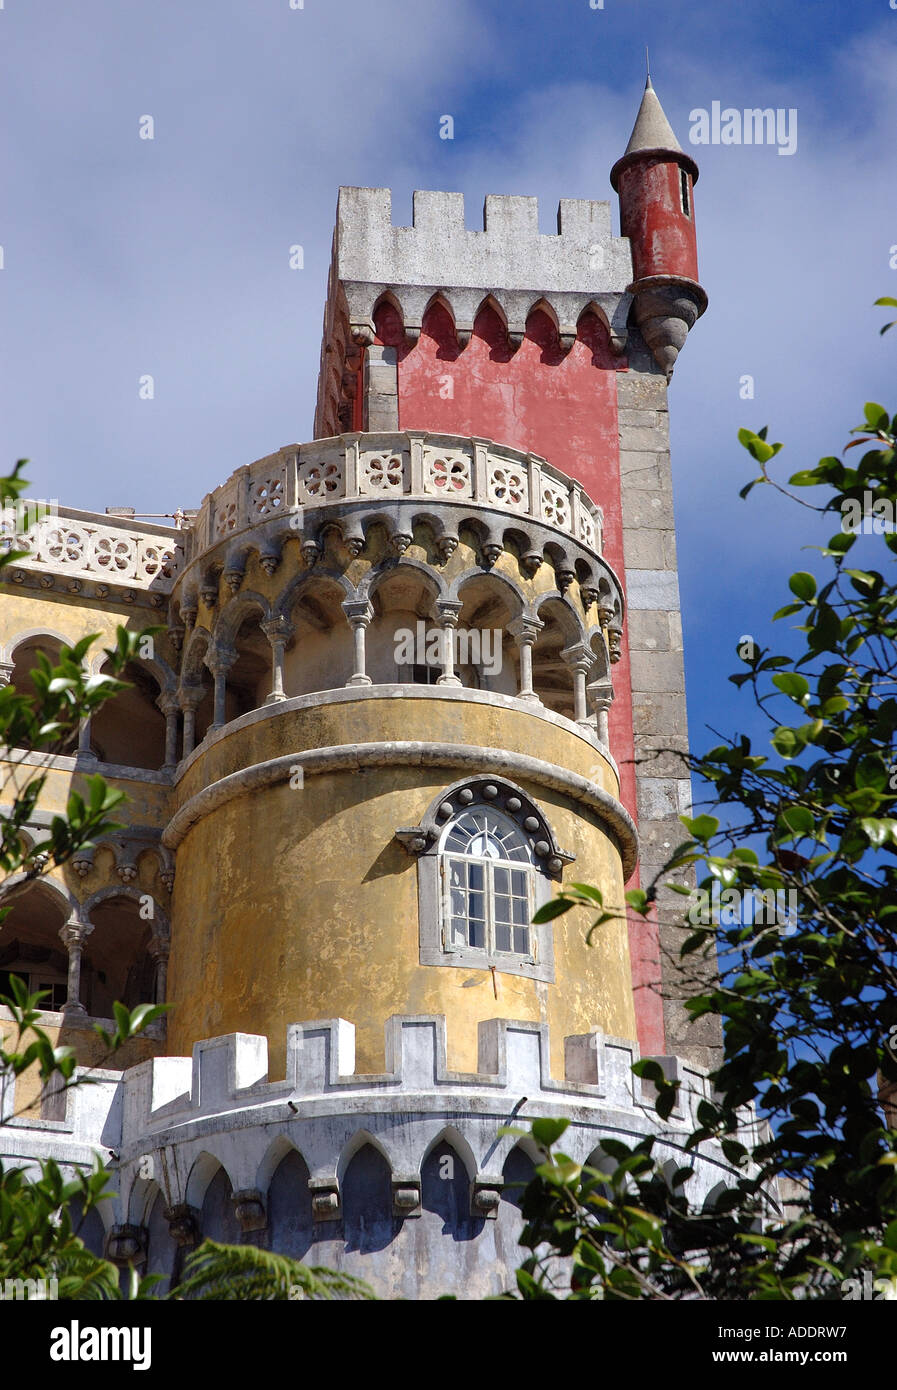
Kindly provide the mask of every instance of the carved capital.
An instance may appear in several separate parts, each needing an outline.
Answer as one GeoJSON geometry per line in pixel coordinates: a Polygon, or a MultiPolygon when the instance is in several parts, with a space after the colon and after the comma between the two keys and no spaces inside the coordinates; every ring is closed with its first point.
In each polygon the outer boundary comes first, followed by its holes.
{"type": "Polygon", "coordinates": [[[226,675],[234,664],[237,658],[237,651],[232,647],[225,644],[216,644],[208,649],[204,659],[204,663],[213,675],[226,675]]]}
{"type": "Polygon", "coordinates": [[[292,639],[293,633],[292,624],[285,618],[280,616],[264,621],[259,625],[272,646],[278,642],[288,643],[292,639]]]}
{"type": "Polygon", "coordinates": [[[433,832],[428,828],[420,826],[396,829],[394,836],[403,846],[409,854],[417,855],[425,850],[433,837],[433,832]]]}
{"type": "Polygon", "coordinates": [[[458,600],[441,599],[436,602],[436,611],[439,621],[444,628],[456,628],[464,605],[458,600]]]}
{"type": "Polygon", "coordinates": [[[167,961],[170,954],[170,939],[166,934],[156,933],[150,939],[147,945],[147,952],[154,961],[167,961]]]}
{"type": "Polygon", "coordinates": [[[206,693],[206,688],[199,683],[190,682],[181,686],[176,694],[182,711],[195,710],[199,707],[206,693]]]}
{"type": "Polygon", "coordinates": [[[74,948],[82,948],[87,938],[94,930],[93,924],[77,918],[72,918],[60,929],[58,935],[69,952],[74,948]]]}
{"type": "Polygon", "coordinates": [[[311,1179],[308,1186],[311,1190],[313,1219],[317,1221],[336,1220],[341,1217],[341,1203],[338,1183],[334,1180],[324,1179],[311,1179]]]}
{"type": "Polygon", "coordinates": [[[106,1238],[106,1258],[115,1264],[124,1265],[141,1259],[147,1248],[147,1232],[145,1227],[127,1223],[112,1227],[106,1238]]]}
{"type": "Polygon", "coordinates": [[[178,713],[180,708],[177,692],[173,690],[166,690],[161,692],[155,701],[158,707],[166,717],[178,713]]]}
{"type": "Polygon", "coordinates": [[[519,646],[532,646],[544,626],[543,622],[536,617],[528,616],[521,616],[507,624],[507,630],[515,639],[519,646]]]}
{"type": "Polygon", "coordinates": [[[170,1237],[181,1247],[192,1247],[198,1244],[200,1236],[200,1213],[194,1208],[185,1203],[180,1203],[167,1208],[164,1212],[164,1217],[168,1224],[170,1237]]]}
{"type": "Polygon", "coordinates": [[[241,1189],[232,1193],[232,1200],[236,1216],[242,1231],[246,1233],[264,1229],[267,1224],[267,1216],[262,1195],[258,1189],[241,1189]]]}
{"type": "Polygon", "coordinates": [[[402,1217],[417,1216],[421,1214],[421,1181],[419,1173],[412,1175],[394,1175],[392,1179],[392,1194],[394,1214],[402,1217]]]}
{"type": "Polygon", "coordinates": [[[499,1178],[491,1178],[477,1175],[473,1184],[471,1196],[471,1208],[472,1214],[489,1219],[496,1219],[500,1203],[503,1181],[499,1178]]]}
{"type": "Polygon", "coordinates": [[[594,653],[583,643],[577,643],[561,650],[560,657],[571,669],[587,674],[594,664],[596,659],[594,653]]]}
{"type": "Polygon", "coordinates": [[[373,605],[366,599],[348,599],[343,601],[342,606],[348,621],[353,629],[360,627],[366,629],[372,620],[374,615],[373,605]]]}

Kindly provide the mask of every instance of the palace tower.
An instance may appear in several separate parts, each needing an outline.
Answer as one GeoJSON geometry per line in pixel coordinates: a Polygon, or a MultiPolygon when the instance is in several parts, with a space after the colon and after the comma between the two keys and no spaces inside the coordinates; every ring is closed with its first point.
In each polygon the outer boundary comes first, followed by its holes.
{"type": "MultiPolygon", "coordinates": [[[[27,556],[1,572],[0,673],[25,692],[36,656],[92,632],[163,625],[150,653],[127,672],[132,689],[105,706],[50,769],[33,836],[93,770],[127,793],[126,828],[32,885],[0,927],[0,969],[51,989],[46,1026],[88,1065],[98,1057],[89,1026],[113,1006],[166,999],[173,1007],[96,1087],[39,1097],[24,1077],[3,1091],[2,1161],[52,1156],[71,1166],[102,1152],[118,1196],[86,1236],[112,1258],[173,1276],[201,1236],[258,1244],[363,1275],[386,1297],[481,1296],[513,1285],[521,1190],[537,1152],[499,1128],[543,1115],[570,1115],[567,1151],[600,1162],[601,1136],[656,1133],[673,1168],[716,1039],[687,1027],[665,960],[677,943],[674,926],[624,915],[624,889],[648,881],[680,838],[691,798],[680,761],[687,734],[667,418],[667,385],[688,332],[707,304],[697,277],[693,160],[680,149],[649,81],[629,145],[612,170],[624,235],[613,236],[608,202],[562,200],[555,234],[541,234],[534,197],[488,196],[481,230],[467,231],[461,193],[416,192],[412,227],[394,226],[387,189],[341,188],[326,305],[314,441],[282,448],[234,472],[174,529],[63,508],[27,531],[27,556]],[[534,926],[532,913],[569,881],[595,884],[620,915],[585,942],[590,919],[580,911],[534,926]],[[663,1127],[629,1067],[641,1051],[686,1080],[684,1107],[663,1127]]],[[[693,1181],[700,1196],[726,1178],[726,1164],[708,1153],[693,1181]]]]}

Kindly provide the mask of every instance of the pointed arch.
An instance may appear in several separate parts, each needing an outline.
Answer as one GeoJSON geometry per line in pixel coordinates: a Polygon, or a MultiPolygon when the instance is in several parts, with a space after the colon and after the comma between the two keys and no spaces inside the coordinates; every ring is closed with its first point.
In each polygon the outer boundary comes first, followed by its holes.
{"type": "Polygon", "coordinates": [[[280,1134],[271,1140],[258,1166],[255,1185],[260,1192],[264,1193],[268,1191],[273,1177],[283,1160],[292,1155],[304,1158],[300,1150],[286,1134],[280,1134]]]}
{"type": "Polygon", "coordinates": [[[473,1181],[478,1171],[479,1166],[470,1143],[456,1126],[447,1123],[430,1142],[427,1146],[422,1157],[420,1167],[421,1173],[430,1154],[441,1145],[446,1145],[454,1151],[463,1167],[469,1180],[473,1181]]]}
{"type": "Polygon", "coordinates": [[[231,1188],[233,1187],[232,1179],[223,1160],[207,1150],[202,1150],[196,1156],[191,1166],[185,1190],[185,1202],[197,1209],[201,1209],[209,1188],[219,1173],[223,1172],[231,1188]]]}
{"type": "Polygon", "coordinates": [[[392,1154],[382,1136],[377,1136],[367,1129],[359,1129],[352,1134],[341,1150],[337,1164],[337,1175],[339,1183],[342,1184],[347,1170],[356,1155],[366,1146],[370,1146],[381,1156],[391,1173],[394,1171],[395,1165],[392,1154]]]}
{"type": "Polygon", "coordinates": [[[373,324],[377,338],[382,345],[398,348],[405,345],[405,317],[403,308],[397,296],[391,290],[384,290],[377,299],[371,311],[370,318],[373,324]]]}

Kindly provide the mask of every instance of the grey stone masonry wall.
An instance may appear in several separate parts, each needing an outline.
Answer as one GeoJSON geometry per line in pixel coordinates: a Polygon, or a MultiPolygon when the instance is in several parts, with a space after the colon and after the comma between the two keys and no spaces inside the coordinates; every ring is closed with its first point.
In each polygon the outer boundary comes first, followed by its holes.
{"type": "MultiPolygon", "coordinates": [[[[688,733],[670,452],[666,377],[632,331],[629,346],[629,371],[617,374],[622,519],[636,766],[641,883],[646,886],[687,833],[677,818],[691,811],[691,784],[687,769],[677,754],[688,750],[688,733]]],[[[678,948],[685,934],[675,923],[682,921],[684,899],[668,890],[659,894],[658,912],[667,1049],[707,1068],[716,1064],[720,1039],[718,1025],[710,1018],[691,1023],[682,1008],[681,997],[692,992],[677,968],[678,948]]],[[[695,974],[701,963],[698,954],[689,957],[689,971],[695,974]]]]}

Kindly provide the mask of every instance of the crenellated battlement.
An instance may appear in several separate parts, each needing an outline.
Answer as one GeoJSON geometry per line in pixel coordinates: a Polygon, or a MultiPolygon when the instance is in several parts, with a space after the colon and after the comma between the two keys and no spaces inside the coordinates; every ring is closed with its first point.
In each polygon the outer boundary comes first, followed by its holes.
{"type": "Polygon", "coordinates": [[[342,187],[339,195],[334,259],[341,279],[399,285],[424,285],[572,293],[620,293],[631,281],[632,264],[628,238],[613,237],[609,201],[564,199],[558,205],[556,234],[541,234],[539,227],[539,203],[537,197],[514,195],[487,195],[484,205],[482,231],[465,228],[465,201],[463,193],[419,190],[413,194],[413,226],[393,225],[390,189],[342,187]]]}
{"type": "MultiPolygon", "coordinates": [[[[235,1033],[195,1044],[192,1057],[154,1058],[116,1078],[103,1073],[98,1085],[69,1092],[66,1122],[4,1128],[2,1156],[54,1157],[67,1166],[91,1162],[90,1142],[112,1169],[115,1197],[103,1209],[106,1255],[123,1259],[135,1249],[148,1255],[150,1268],[170,1269],[175,1244],[193,1246],[204,1236],[233,1239],[233,1221],[254,1240],[266,1229],[275,1246],[301,1255],[314,1245],[316,1258],[371,1279],[383,1294],[417,1296],[418,1258],[434,1261],[429,1276],[471,1298],[498,1291],[515,1259],[519,1223],[514,1184],[528,1181],[539,1152],[527,1132],[533,1118],[568,1117],[562,1148],[576,1162],[603,1165],[603,1136],[635,1142],[654,1135],[656,1157],[670,1174],[686,1164],[685,1140],[694,1125],[696,1104],[711,1093],[706,1073],[673,1057],[659,1058],[666,1075],[682,1080],[681,1102],[665,1125],[653,1112],[652,1087],[632,1074],[638,1046],[596,1031],[566,1038],[563,1080],[551,1076],[548,1028],[537,1023],[495,1018],[479,1024],[478,1072],[455,1073],[447,1065],[444,1015],[393,1016],[386,1024],[386,1070],[376,1075],[355,1073],[355,1027],[340,1018],[293,1024],[288,1029],[286,1078],[267,1080],[267,1039],[235,1033]],[[444,1267],[446,1225],[463,1243],[444,1267]],[[380,1236],[372,1245],[361,1240],[373,1222],[380,1236]]],[[[698,1206],[732,1174],[718,1146],[707,1144],[689,1158],[688,1195],[698,1206]]],[[[748,1113],[740,1137],[749,1145],[758,1141],[748,1113]]]]}
{"type": "MultiPolygon", "coordinates": [[[[254,1124],[316,1117],[460,1110],[497,1115],[519,1110],[525,1097],[527,1118],[543,1113],[634,1112],[650,1130],[654,1125],[653,1086],[633,1075],[632,1066],[640,1057],[638,1044],[595,1031],[565,1038],[564,1078],[551,1076],[549,1027],[535,1022],[494,1018],[478,1024],[478,1072],[462,1073],[448,1068],[444,1015],[392,1016],[385,1025],[385,1072],[376,1074],[355,1073],[355,1026],[341,1018],[291,1024],[287,1030],[286,1078],[268,1081],[268,1039],[237,1032],[196,1043],[191,1058],[156,1056],[120,1074],[94,1072],[95,1084],[67,1092],[66,1120],[56,1122],[17,1120],[4,1135],[4,1153],[26,1152],[18,1137],[56,1134],[72,1150],[69,1161],[79,1161],[74,1149],[94,1144],[133,1153],[153,1143],[254,1124]]],[[[706,1071],[674,1057],[660,1057],[667,1078],[681,1080],[680,1101],[669,1122],[680,1131],[693,1122],[695,1105],[712,1094],[706,1071]]],[[[15,1104],[14,1083],[3,1092],[4,1114],[11,1114],[15,1104]]]]}
{"type": "MultiPolygon", "coordinates": [[[[466,229],[464,194],[434,191],[415,191],[412,227],[393,225],[390,189],[345,187],[340,189],[325,316],[315,429],[317,438],[349,430],[361,347],[371,349],[377,336],[375,316],[385,303],[399,314],[406,343],[418,342],[426,313],[437,300],[451,317],[459,353],[468,346],[479,313],[488,305],[503,320],[508,351],[513,355],[524,341],[528,317],[539,308],[553,323],[561,353],[570,353],[585,316],[594,315],[603,326],[611,354],[620,355],[626,346],[633,262],[628,238],[613,236],[608,201],[563,199],[558,206],[556,235],[540,232],[538,198],[518,195],[489,195],[485,200],[482,231],[466,229]]],[[[393,426],[394,361],[377,346],[365,366],[368,430],[393,426]]]]}

